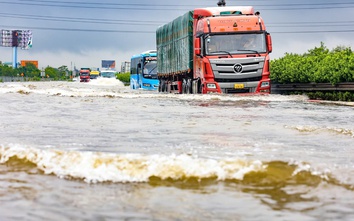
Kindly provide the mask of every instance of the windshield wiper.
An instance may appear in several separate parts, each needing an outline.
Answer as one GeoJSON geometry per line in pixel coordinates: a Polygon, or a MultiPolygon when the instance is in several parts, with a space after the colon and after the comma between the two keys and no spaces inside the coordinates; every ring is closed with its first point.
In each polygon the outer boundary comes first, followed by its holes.
{"type": "Polygon", "coordinates": [[[149,74],[151,74],[151,72],[157,68],[157,66],[154,67],[154,68],[149,71],[149,74]]]}
{"type": "Polygon", "coordinates": [[[259,52],[256,50],[242,49],[237,50],[240,51],[248,51],[256,53],[258,56],[261,56],[259,52]]]}
{"type": "Polygon", "coordinates": [[[224,53],[228,54],[231,58],[233,58],[232,54],[230,52],[226,51],[212,51],[214,52],[210,52],[210,54],[213,53],[224,53]]]}

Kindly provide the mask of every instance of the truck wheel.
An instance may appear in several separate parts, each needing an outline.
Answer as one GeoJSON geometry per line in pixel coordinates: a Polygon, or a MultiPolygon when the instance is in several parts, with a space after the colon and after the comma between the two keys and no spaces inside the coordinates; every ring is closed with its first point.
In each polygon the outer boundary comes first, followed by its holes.
{"type": "Polygon", "coordinates": [[[188,93],[187,90],[188,90],[187,87],[187,81],[184,77],[182,83],[182,92],[183,94],[187,94],[188,93]]]}
{"type": "Polygon", "coordinates": [[[186,87],[187,94],[191,94],[192,92],[192,81],[189,77],[187,80],[186,87]]]}
{"type": "Polygon", "coordinates": [[[192,80],[192,94],[196,94],[199,92],[197,91],[198,89],[197,85],[198,87],[197,80],[192,80]]]}
{"type": "Polygon", "coordinates": [[[199,90],[198,88],[198,93],[202,94],[203,92],[203,85],[199,79],[198,82],[198,86],[199,90]]]}
{"type": "Polygon", "coordinates": [[[166,85],[165,80],[161,80],[160,86],[160,90],[161,92],[165,92],[166,87],[165,83],[166,85]]]}
{"type": "Polygon", "coordinates": [[[167,81],[165,85],[166,85],[165,91],[168,93],[171,93],[171,82],[169,81],[167,81]]]}

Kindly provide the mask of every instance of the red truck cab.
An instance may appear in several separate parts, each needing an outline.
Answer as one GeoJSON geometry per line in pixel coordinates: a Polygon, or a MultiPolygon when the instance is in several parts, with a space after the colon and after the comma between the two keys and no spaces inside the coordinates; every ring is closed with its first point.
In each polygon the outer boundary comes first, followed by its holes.
{"type": "Polygon", "coordinates": [[[158,28],[156,32],[157,46],[157,53],[159,88],[159,92],[204,94],[207,93],[270,93],[271,88],[270,81],[269,61],[270,61],[269,55],[272,51],[272,43],[270,34],[267,31],[259,12],[255,12],[252,6],[229,6],[225,7],[218,7],[198,8],[188,12],[168,23],[158,28]]]}
{"type": "Polygon", "coordinates": [[[81,69],[83,70],[80,70],[79,74],[80,76],[80,82],[89,82],[90,80],[90,70],[85,69],[81,69]]]}
{"type": "Polygon", "coordinates": [[[270,93],[270,89],[269,54],[272,50],[272,44],[270,34],[266,32],[266,28],[259,12],[255,13],[253,7],[248,6],[242,7],[224,7],[200,9],[195,9],[193,14],[194,22],[194,46],[195,50],[194,57],[194,79],[199,79],[199,81],[194,81],[194,90],[204,93],[270,93]]]}

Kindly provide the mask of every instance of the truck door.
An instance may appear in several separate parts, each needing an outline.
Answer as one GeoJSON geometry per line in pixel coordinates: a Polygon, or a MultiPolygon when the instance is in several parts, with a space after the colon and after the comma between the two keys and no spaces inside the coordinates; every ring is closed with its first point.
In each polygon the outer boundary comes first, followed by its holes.
{"type": "Polygon", "coordinates": [[[141,83],[142,79],[142,70],[141,63],[138,63],[137,66],[137,83],[136,88],[141,88],[142,82],[141,83]]]}

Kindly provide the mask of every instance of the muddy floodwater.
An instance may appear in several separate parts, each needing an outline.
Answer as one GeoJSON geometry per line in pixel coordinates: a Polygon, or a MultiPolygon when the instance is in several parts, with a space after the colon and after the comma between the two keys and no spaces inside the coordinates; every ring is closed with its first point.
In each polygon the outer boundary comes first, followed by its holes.
{"type": "Polygon", "coordinates": [[[72,82],[14,82],[0,83],[0,221],[24,220],[28,221],[51,220],[103,220],[158,221],[173,220],[177,221],[236,220],[299,221],[354,220],[354,108],[351,103],[313,102],[305,96],[265,95],[242,96],[236,95],[185,95],[133,90],[114,79],[96,79],[88,83],[72,82]]]}

